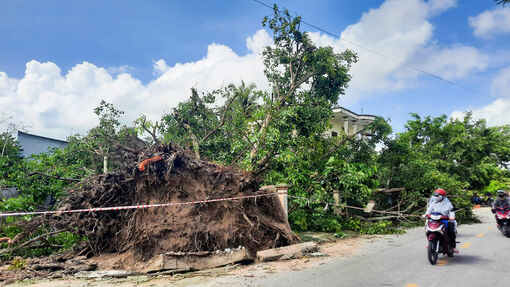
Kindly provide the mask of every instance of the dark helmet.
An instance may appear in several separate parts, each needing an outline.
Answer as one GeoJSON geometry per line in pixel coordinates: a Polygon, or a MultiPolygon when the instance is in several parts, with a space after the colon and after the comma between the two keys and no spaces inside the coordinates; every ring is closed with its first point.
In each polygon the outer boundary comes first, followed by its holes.
{"type": "Polygon", "coordinates": [[[507,193],[505,191],[501,190],[497,190],[497,194],[499,197],[503,197],[507,196],[507,193]]]}

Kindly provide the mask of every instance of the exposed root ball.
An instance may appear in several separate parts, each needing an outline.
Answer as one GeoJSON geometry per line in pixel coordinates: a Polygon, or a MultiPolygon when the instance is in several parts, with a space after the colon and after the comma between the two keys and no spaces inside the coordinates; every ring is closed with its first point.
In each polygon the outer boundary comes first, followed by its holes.
{"type": "MultiPolygon", "coordinates": [[[[35,219],[33,223],[39,220],[50,220],[51,224],[58,228],[70,228],[72,232],[88,238],[88,245],[79,253],[88,255],[109,252],[121,253],[131,250],[143,258],[149,258],[157,254],[172,251],[194,252],[199,251],[210,251],[241,246],[254,250],[258,250],[295,243],[300,241],[291,231],[277,196],[265,196],[257,198],[175,207],[160,207],[156,208],[64,215],[35,219]]],[[[111,173],[88,178],[80,188],[73,191],[60,203],[59,209],[75,209],[173,202],[182,202],[257,194],[260,180],[249,173],[241,172],[203,161],[197,160],[188,152],[172,146],[154,146],[149,151],[139,152],[129,149],[121,150],[126,164],[121,173],[111,173]],[[146,165],[142,173],[137,166],[144,160],[161,155],[163,159],[146,165]]]]}

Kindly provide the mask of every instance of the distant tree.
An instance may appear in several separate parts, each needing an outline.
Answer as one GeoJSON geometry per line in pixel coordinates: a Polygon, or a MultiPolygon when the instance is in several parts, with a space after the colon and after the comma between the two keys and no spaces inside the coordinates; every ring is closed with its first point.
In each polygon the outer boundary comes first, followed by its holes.
{"type": "MultiPolygon", "coordinates": [[[[458,208],[470,203],[462,201],[468,193],[464,190],[481,190],[490,185],[509,176],[508,169],[510,157],[510,126],[487,127],[485,120],[473,120],[471,113],[467,113],[464,119],[447,120],[447,116],[431,117],[423,118],[416,114],[411,114],[413,119],[407,122],[405,132],[397,134],[396,138],[388,141],[379,158],[379,179],[388,187],[405,187],[408,191],[418,192],[423,197],[429,197],[431,191],[440,187],[458,196],[453,198],[458,208]]],[[[463,213],[465,217],[470,217],[470,213],[463,213]]]]}
{"type": "Polygon", "coordinates": [[[504,6],[506,4],[510,3],[510,0],[493,0],[498,3],[496,4],[498,5],[502,4],[504,6]]]}
{"type": "Polygon", "coordinates": [[[79,135],[73,136],[68,139],[70,143],[70,148],[73,148],[82,155],[78,158],[84,162],[85,167],[90,168],[92,173],[101,172],[103,169],[103,160],[107,157],[108,166],[108,170],[112,170],[120,163],[120,159],[113,158],[118,155],[116,148],[120,145],[124,145],[137,138],[137,130],[133,127],[128,127],[120,123],[120,117],[125,113],[118,109],[112,104],[102,100],[99,105],[94,109],[94,113],[99,117],[99,125],[89,130],[87,134],[83,136],[79,135]]]}

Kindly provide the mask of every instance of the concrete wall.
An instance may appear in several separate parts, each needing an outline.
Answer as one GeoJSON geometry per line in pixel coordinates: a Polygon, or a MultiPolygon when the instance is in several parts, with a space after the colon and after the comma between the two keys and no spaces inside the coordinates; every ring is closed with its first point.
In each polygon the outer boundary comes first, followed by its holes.
{"type": "Polygon", "coordinates": [[[5,199],[17,197],[18,195],[17,189],[14,187],[7,187],[9,188],[0,189],[0,199],[5,199]]]}
{"type": "Polygon", "coordinates": [[[46,152],[51,148],[61,148],[66,147],[68,143],[64,141],[39,136],[21,132],[18,131],[18,140],[20,143],[22,149],[21,154],[22,156],[27,157],[33,154],[38,154],[46,152]]]}

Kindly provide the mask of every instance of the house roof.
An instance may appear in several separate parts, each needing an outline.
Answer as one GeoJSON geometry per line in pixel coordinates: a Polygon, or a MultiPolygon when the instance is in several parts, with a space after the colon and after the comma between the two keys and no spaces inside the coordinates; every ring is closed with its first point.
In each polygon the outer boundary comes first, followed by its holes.
{"type": "Polygon", "coordinates": [[[350,117],[352,121],[353,120],[366,120],[371,121],[375,120],[376,116],[375,115],[363,114],[358,114],[350,110],[343,107],[336,107],[332,110],[334,114],[338,114],[345,117],[350,117]]]}
{"type": "Polygon", "coordinates": [[[43,139],[48,140],[59,142],[63,144],[68,144],[69,142],[62,140],[46,137],[38,135],[28,133],[20,131],[18,131],[18,138],[19,136],[19,135],[35,137],[43,139]]]}

